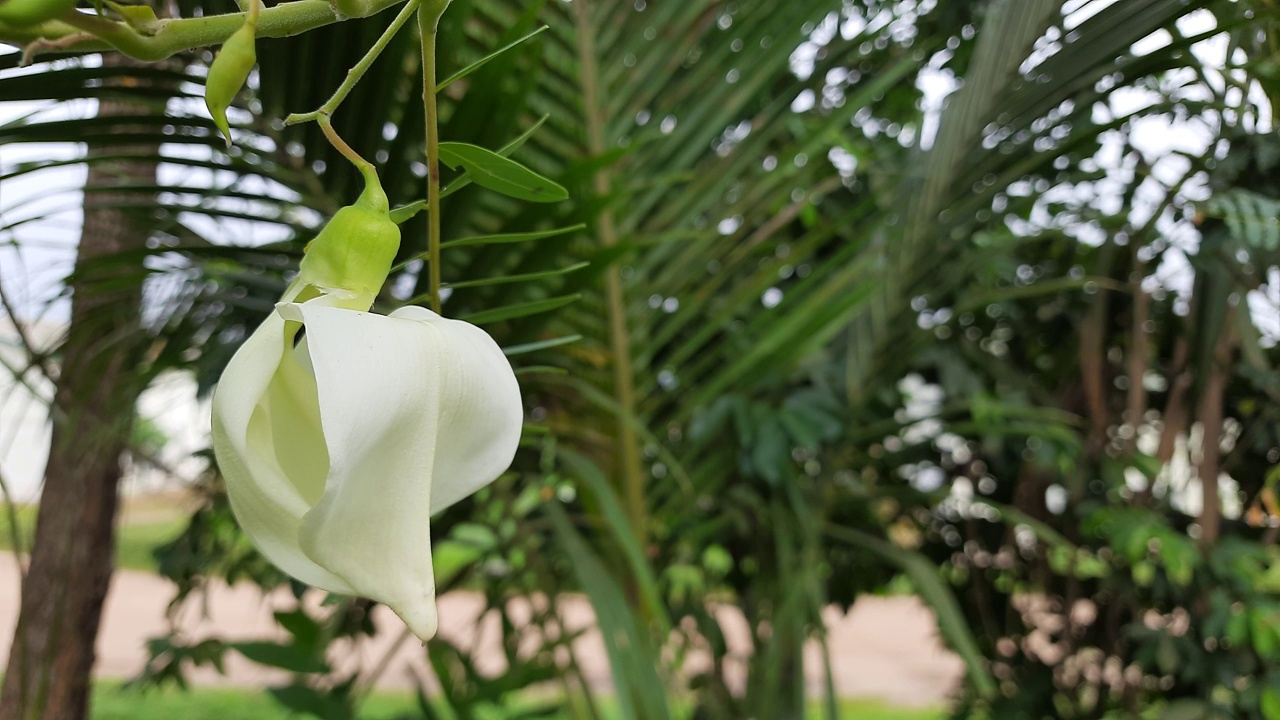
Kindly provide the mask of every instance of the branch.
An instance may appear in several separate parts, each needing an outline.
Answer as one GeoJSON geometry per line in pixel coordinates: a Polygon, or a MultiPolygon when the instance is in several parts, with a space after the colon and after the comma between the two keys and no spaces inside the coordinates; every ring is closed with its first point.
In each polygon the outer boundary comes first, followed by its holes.
{"type": "Polygon", "coordinates": [[[368,70],[395,36],[416,10],[420,0],[409,0],[401,11],[362,59],[349,71],[343,82],[331,97],[320,108],[313,112],[289,114],[284,121],[285,126],[308,121],[316,121],[323,117],[331,116],[346,97],[368,70]]]}
{"type": "MultiPolygon", "coordinates": [[[[154,33],[144,35],[125,24],[90,13],[76,13],[73,17],[24,28],[13,27],[0,23],[0,43],[20,46],[35,45],[38,50],[52,44],[64,52],[93,52],[113,49],[140,60],[154,61],[197,48],[221,44],[244,23],[244,13],[232,13],[207,17],[157,20],[152,26],[154,33]]],[[[278,38],[293,36],[346,18],[337,16],[327,0],[297,0],[261,10],[257,37],[278,38]]],[[[369,16],[398,4],[404,0],[366,0],[360,4],[361,16],[369,16]]]]}

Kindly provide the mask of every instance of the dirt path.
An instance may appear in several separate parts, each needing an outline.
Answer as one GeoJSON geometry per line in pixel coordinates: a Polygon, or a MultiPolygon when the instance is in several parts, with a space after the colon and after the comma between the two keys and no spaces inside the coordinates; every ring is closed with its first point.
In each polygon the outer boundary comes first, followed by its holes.
{"type": "MultiPolygon", "coordinates": [[[[826,612],[837,692],[846,697],[876,697],[899,706],[940,705],[961,675],[963,663],[943,649],[937,639],[931,612],[913,597],[864,598],[845,616],[833,609],[826,612]]],[[[113,580],[97,645],[99,677],[125,678],[136,674],[146,658],[145,641],[166,631],[165,609],[174,592],[170,582],[146,573],[120,570],[113,580]]],[[[292,608],[292,598],[285,592],[263,598],[253,587],[216,585],[210,593],[207,618],[182,617],[177,624],[193,640],[216,634],[227,639],[263,639],[273,635],[272,611],[292,608]]],[[[440,599],[441,634],[453,642],[479,648],[479,667],[500,670],[504,661],[496,647],[497,617],[478,618],[483,607],[481,596],[455,592],[440,599]]],[[[374,620],[382,630],[374,641],[359,648],[339,648],[332,659],[338,664],[359,663],[368,668],[386,655],[404,627],[394,615],[382,608],[374,620]]],[[[18,573],[14,556],[0,552],[0,660],[7,656],[18,609],[18,573]]],[[[199,684],[262,687],[283,678],[232,654],[227,659],[225,677],[210,670],[195,672],[192,678],[199,684]]],[[[387,688],[411,688],[417,677],[428,677],[420,648],[410,641],[395,649],[392,662],[378,685],[387,688]]],[[[608,667],[598,635],[587,634],[576,648],[593,687],[603,690],[610,688],[608,667]]],[[[745,621],[731,607],[717,609],[732,653],[744,658],[750,649],[745,621]]],[[[590,625],[593,617],[587,601],[572,598],[566,605],[565,626],[575,628],[590,625]]],[[[814,692],[824,686],[816,643],[807,652],[808,682],[814,692]]]]}

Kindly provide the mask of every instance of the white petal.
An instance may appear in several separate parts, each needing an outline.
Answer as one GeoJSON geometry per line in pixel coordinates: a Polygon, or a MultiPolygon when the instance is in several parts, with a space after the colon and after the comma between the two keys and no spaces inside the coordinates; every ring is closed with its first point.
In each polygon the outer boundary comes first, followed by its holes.
{"type": "Polygon", "coordinates": [[[432,513],[490,482],[509,466],[519,440],[522,413],[518,386],[509,364],[492,340],[476,327],[443,319],[425,310],[400,311],[390,317],[306,304],[299,307],[305,323],[319,395],[320,416],[328,448],[329,474],[323,497],[304,518],[299,539],[308,557],[346,581],[356,593],[387,604],[424,640],[435,634],[436,620],[428,518],[432,513]]]}
{"type": "Polygon", "coordinates": [[[257,548],[274,564],[300,581],[335,592],[352,593],[350,586],[306,556],[299,547],[298,532],[302,517],[321,494],[328,468],[313,380],[295,357],[292,341],[299,327],[273,312],[241,347],[226,367],[213,397],[212,430],[214,448],[236,519],[257,548]]]}
{"type": "Polygon", "coordinates": [[[440,358],[440,382],[446,387],[439,441],[448,451],[436,455],[430,509],[435,514],[488,485],[510,466],[519,443],[523,421],[523,407],[518,383],[509,362],[496,342],[483,330],[466,322],[444,318],[422,306],[407,306],[392,313],[390,317],[408,319],[431,326],[448,346],[453,362],[440,358]]]}

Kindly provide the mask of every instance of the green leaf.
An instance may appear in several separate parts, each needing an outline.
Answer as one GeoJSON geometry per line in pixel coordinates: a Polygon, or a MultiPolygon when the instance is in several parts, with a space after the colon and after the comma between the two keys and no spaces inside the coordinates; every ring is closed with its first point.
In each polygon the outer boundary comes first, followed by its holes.
{"type": "Polygon", "coordinates": [[[632,529],[632,524],[616,494],[602,470],[586,456],[561,448],[559,456],[565,467],[582,485],[595,501],[607,523],[613,537],[622,549],[629,566],[628,576],[636,583],[649,615],[660,622],[663,633],[668,632],[672,623],[661,600],[656,579],[632,529]]]}
{"type": "Polygon", "coordinates": [[[464,571],[474,565],[482,556],[482,551],[473,545],[457,541],[452,537],[433,544],[432,550],[434,574],[438,589],[442,591],[464,571]]]}
{"type": "Polygon", "coordinates": [[[256,663],[297,673],[325,673],[329,671],[328,665],[321,659],[316,657],[308,650],[296,646],[276,643],[251,641],[229,644],[229,647],[239,652],[248,659],[256,663]]]}
{"type": "MultiPolygon", "coordinates": [[[[538,121],[511,141],[498,150],[498,156],[507,157],[523,146],[548,119],[550,115],[542,115],[538,121]]],[[[473,183],[473,179],[469,173],[464,172],[461,176],[453,180],[441,190],[441,199],[445,198],[473,183]]]]}
{"type": "Polygon", "coordinates": [[[1222,218],[1227,225],[1231,235],[1251,249],[1273,251],[1280,249],[1280,201],[1242,188],[1231,188],[1215,194],[1208,203],[1208,212],[1222,218]]]}
{"type": "Polygon", "coordinates": [[[759,422],[754,429],[754,441],[751,451],[752,465],[760,476],[775,485],[784,481],[784,474],[792,461],[788,438],[788,434],[776,415],[771,413],[758,418],[759,422]]]}
{"type": "Polygon", "coordinates": [[[524,366],[514,369],[514,373],[519,377],[531,375],[568,375],[568,370],[562,367],[546,365],[535,365],[531,366],[524,366]]]}
{"type": "MultiPolygon", "coordinates": [[[[441,243],[441,249],[463,246],[503,244],[512,244],[538,240],[575,232],[585,228],[584,223],[550,230],[466,237],[441,243]]],[[[397,219],[397,211],[405,211],[404,220],[408,219],[419,210],[425,207],[425,202],[419,201],[391,211],[392,219],[398,223],[404,221],[397,219]]],[[[400,271],[416,260],[427,261],[429,256],[429,252],[422,252],[397,263],[392,269],[392,273],[400,271]]]]}
{"type": "Polygon", "coordinates": [[[571,335],[547,340],[505,347],[503,349],[504,354],[509,357],[534,352],[545,349],[557,347],[576,342],[582,339],[582,335],[571,335]]]}
{"type": "Polygon", "coordinates": [[[1250,636],[1255,650],[1264,658],[1274,658],[1280,650],[1280,613],[1273,606],[1248,608],[1250,636]]]}
{"type": "Polygon", "coordinates": [[[291,634],[294,638],[295,647],[312,655],[320,636],[320,625],[301,609],[289,612],[276,612],[274,616],[277,622],[291,634]]]}
{"type": "Polygon", "coordinates": [[[637,617],[629,607],[622,589],[602,560],[591,549],[573,526],[561,505],[554,501],[546,504],[545,509],[560,544],[568,556],[574,573],[594,608],[609,659],[615,685],[618,714],[625,720],[660,720],[671,717],[663,684],[656,671],[659,663],[637,617]]]}
{"type": "Polygon", "coordinates": [[[817,449],[823,435],[823,427],[820,421],[809,415],[789,409],[785,407],[778,410],[777,419],[786,430],[787,434],[796,446],[808,449],[817,449]]]}
{"type": "MultiPolygon", "coordinates": [[[[402,224],[415,216],[420,212],[426,209],[428,203],[424,200],[419,200],[406,205],[391,209],[389,213],[392,221],[397,224],[402,224]]],[[[426,257],[424,252],[422,257],[426,257]]]]}
{"type": "Polygon", "coordinates": [[[270,688],[269,692],[277,702],[292,712],[311,716],[325,720],[345,720],[350,715],[344,702],[333,696],[301,684],[295,684],[290,686],[270,688]]]}
{"type": "Polygon", "coordinates": [[[565,188],[518,163],[489,150],[470,143],[440,143],[440,160],[452,168],[464,168],[476,184],[514,198],[536,202],[555,202],[567,199],[569,195],[565,188]]]}
{"type": "Polygon", "coordinates": [[[1204,701],[1185,699],[1176,701],[1161,709],[1158,716],[1163,720],[1209,720],[1213,718],[1212,706],[1204,701]]]}
{"type": "Polygon", "coordinates": [[[1280,718],[1280,688],[1272,687],[1265,687],[1262,693],[1260,703],[1264,718],[1280,718]]]}
{"type": "Polygon", "coordinates": [[[522,274],[502,275],[496,275],[492,277],[453,283],[444,283],[445,288],[454,288],[481,287],[543,279],[571,273],[588,267],[592,264],[586,260],[562,268],[522,274]]]}
{"type": "Polygon", "coordinates": [[[437,84],[436,91],[440,92],[452,83],[465,77],[497,57],[548,30],[548,26],[544,25],[501,48],[468,65],[437,84]]]}
{"type": "Polygon", "coordinates": [[[446,248],[458,246],[499,244],[516,243],[543,239],[571,233],[585,229],[586,225],[580,223],[575,225],[551,230],[466,237],[442,243],[441,247],[446,248]]]}
{"type": "Polygon", "coordinates": [[[144,34],[154,34],[154,26],[158,22],[158,18],[153,9],[148,5],[139,5],[119,3],[106,0],[105,5],[119,14],[130,27],[144,34]]]}
{"type": "Polygon", "coordinates": [[[581,295],[575,294],[567,296],[562,296],[525,303],[510,305],[468,315],[460,318],[476,325],[496,322],[551,311],[570,304],[580,299],[581,295]]]}

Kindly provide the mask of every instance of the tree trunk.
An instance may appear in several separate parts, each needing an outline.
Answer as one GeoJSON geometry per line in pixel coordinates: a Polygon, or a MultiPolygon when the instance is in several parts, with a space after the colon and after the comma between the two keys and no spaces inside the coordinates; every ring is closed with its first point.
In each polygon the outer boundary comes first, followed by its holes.
{"type": "MultiPolygon", "coordinates": [[[[117,205],[146,205],[154,196],[126,190],[98,189],[110,185],[155,185],[154,146],[132,147],[111,146],[110,153],[144,156],[140,159],[92,161],[106,149],[90,144],[83,227],[73,275],[71,320],[61,354],[56,386],[51,447],[28,572],[22,588],[20,613],[0,697],[0,720],[81,720],[87,716],[89,684],[101,611],[112,571],[117,488],[141,382],[137,368],[144,342],[139,326],[143,269],[136,253],[128,260],[110,256],[146,248],[148,216],[117,205]]],[[[100,100],[98,117],[142,114],[152,110],[123,94],[100,100]]],[[[132,66],[132,61],[115,55],[104,56],[104,65],[132,66]]],[[[120,82],[122,88],[138,84],[120,82]]]]}

